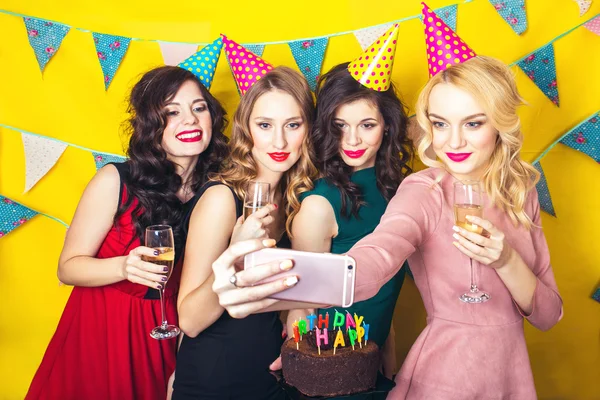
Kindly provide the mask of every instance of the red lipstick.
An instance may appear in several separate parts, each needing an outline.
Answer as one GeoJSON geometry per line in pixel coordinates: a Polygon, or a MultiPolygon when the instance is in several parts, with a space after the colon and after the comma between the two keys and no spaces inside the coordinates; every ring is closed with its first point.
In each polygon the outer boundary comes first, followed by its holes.
{"type": "Polygon", "coordinates": [[[466,160],[472,153],[446,153],[446,154],[450,160],[451,160],[454,162],[461,162],[466,160]]]}
{"type": "Polygon", "coordinates": [[[274,161],[278,162],[282,162],[286,160],[290,154],[289,152],[275,152],[271,153],[267,153],[274,161]]]}
{"type": "Polygon", "coordinates": [[[364,149],[360,150],[353,151],[347,150],[343,150],[344,153],[349,157],[355,159],[362,157],[366,151],[366,149],[364,149]]]}
{"type": "Polygon", "coordinates": [[[183,131],[177,134],[176,137],[180,141],[188,143],[193,142],[197,142],[201,140],[203,136],[203,132],[199,129],[194,129],[196,130],[191,130],[183,131]]]}

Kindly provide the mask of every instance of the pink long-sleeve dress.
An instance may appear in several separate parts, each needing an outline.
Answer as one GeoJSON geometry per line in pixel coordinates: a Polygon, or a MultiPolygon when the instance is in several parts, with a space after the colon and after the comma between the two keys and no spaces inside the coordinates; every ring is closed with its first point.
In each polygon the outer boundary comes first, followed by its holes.
{"type": "Polygon", "coordinates": [[[537,398],[524,335],[523,318],[539,329],[548,330],[562,318],[562,300],[558,292],[550,262],[548,247],[541,227],[540,210],[537,193],[534,188],[527,196],[525,210],[536,226],[530,230],[514,226],[508,216],[485,199],[484,217],[504,233],[507,241],[514,248],[537,277],[532,312],[527,316],[518,307],[494,269],[474,262],[479,288],[489,293],[492,299],[483,304],[467,304],[460,301],[458,296],[468,290],[470,282],[469,258],[453,246],[453,183],[457,180],[442,169],[430,168],[409,176],[400,186],[375,231],[356,244],[348,253],[357,260],[356,302],[376,295],[379,288],[395,274],[407,258],[427,312],[427,325],[412,347],[396,379],[396,386],[387,399],[466,400],[470,399],[527,400],[537,398]]]}

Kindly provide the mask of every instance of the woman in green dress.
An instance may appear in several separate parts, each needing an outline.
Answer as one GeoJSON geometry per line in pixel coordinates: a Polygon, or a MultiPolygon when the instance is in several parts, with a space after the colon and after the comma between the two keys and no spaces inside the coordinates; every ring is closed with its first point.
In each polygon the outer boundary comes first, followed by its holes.
{"type": "MultiPolygon", "coordinates": [[[[317,91],[317,114],[312,137],[315,151],[315,164],[321,173],[314,189],[301,196],[301,207],[293,222],[292,229],[292,244],[294,249],[315,252],[346,253],[354,244],[374,230],[385,210],[388,202],[393,196],[404,177],[411,172],[408,164],[412,157],[412,148],[407,137],[407,118],[404,106],[396,94],[393,84],[387,90],[377,91],[362,85],[348,72],[348,63],[343,63],[333,68],[320,79],[317,91]]],[[[392,323],[393,312],[404,278],[404,267],[369,300],[356,303],[345,311],[362,316],[370,326],[369,338],[379,345],[382,350],[382,371],[389,379],[396,373],[395,344],[392,323]]],[[[313,310],[293,310],[288,321],[303,317],[313,310]]],[[[318,313],[333,316],[333,309],[320,309],[318,313]]]]}

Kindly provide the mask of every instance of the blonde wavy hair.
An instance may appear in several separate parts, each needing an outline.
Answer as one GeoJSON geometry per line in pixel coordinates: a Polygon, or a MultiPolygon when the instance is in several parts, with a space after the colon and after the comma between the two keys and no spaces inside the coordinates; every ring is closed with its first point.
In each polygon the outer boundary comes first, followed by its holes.
{"type": "Polygon", "coordinates": [[[417,142],[418,153],[423,163],[431,167],[446,167],[443,163],[427,156],[426,152],[432,144],[433,136],[432,124],[429,119],[428,105],[431,92],[434,86],[440,83],[448,83],[469,92],[483,108],[491,123],[498,132],[497,143],[481,180],[484,189],[494,205],[507,213],[515,226],[520,224],[529,230],[533,224],[531,218],[525,213],[524,208],[528,192],[536,185],[540,175],[534,167],[520,158],[520,151],[522,147],[523,137],[520,127],[520,120],[516,111],[518,106],[523,105],[524,101],[519,94],[513,74],[505,64],[493,58],[482,56],[478,56],[460,64],[454,65],[431,78],[420,94],[416,106],[417,120],[424,132],[417,142]]]}
{"type": "Polygon", "coordinates": [[[278,90],[286,93],[292,96],[300,107],[303,120],[306,125],[306,134],[302,144],[300,157],[291,169],[285,172],[278,188],[284,192],[283,201],[287,217],[286,222],[286,231],[291,238],[291,226],[293,219],[300,209],[299,195],[313,189],[313,181],[317,175],[317,170],[311,159],[313,152],[311,136],[314,114],[314,101],[309,87],[304,77],[292,69],[284,66],[277,66],[254,84],[243,96],[233,118],[232,131],[229,143],[230,151],[230,157],[226,159],[220,173],[211,178],[232,187],[238,198],[243,199],[247,190],[247,183],[257,177],[257,164],[251,152],[254,145],[250,131],[250,116],[255,104],[259,97],[271,91],[278,90]]]}

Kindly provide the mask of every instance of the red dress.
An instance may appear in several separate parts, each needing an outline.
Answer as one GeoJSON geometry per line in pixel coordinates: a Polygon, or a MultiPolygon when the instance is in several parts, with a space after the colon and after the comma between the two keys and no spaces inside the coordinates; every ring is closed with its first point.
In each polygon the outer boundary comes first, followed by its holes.
{"type": "MultiPolygon", "coordinates": [[[[56,331],[49,344],[43,359],[31,383],[26,399],[83,399],[90,400],[165,399],[167,382],[175,367],[177,341],[173,339],[167,340],[155,340],[149,336],[149,332],[161,323],[160,302],[157,297],[158,291],[126,280],[109,285],[98,287],[74,287],[64,310],[56,331]]],[[[126,213],[122,215],[108,233],[97,254],[96,258],[107,258],[125,255],[141,244],[131,220],[131,212],[137,202],[135,199],[126,213]]],[[[176,302],[181,270],[181,264],[177,262],[165,291],[167,321],[172,324],[177,324],[176,302]]],[[[121,204],[127,200],[127,190],[122,183],[120,199],[121,204]]],[[[121,174],[124,165],[116,165],[121,174]]]]}

